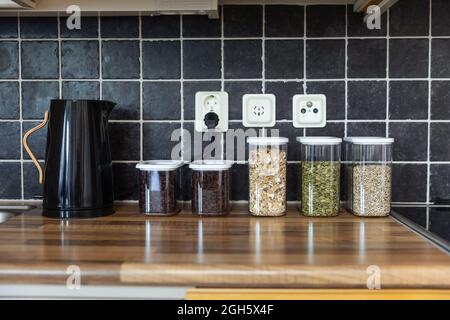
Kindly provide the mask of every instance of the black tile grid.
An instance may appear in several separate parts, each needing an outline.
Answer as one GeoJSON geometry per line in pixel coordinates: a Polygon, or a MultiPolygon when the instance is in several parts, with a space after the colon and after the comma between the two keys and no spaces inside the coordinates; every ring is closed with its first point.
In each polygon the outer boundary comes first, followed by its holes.
{"type": "MultiPolygon", "coordinates": [[[[60,36],[56,19],[44,19],[36,25],[31,18],[0,18],[0,52],[10,60],[5,64],[0,57],[0,124],[12,137],[3,147],[0,164],[11,169],[10,183],[0,190],[0,199],[31,197],[41,191],[32,180],[36,172],[27,155],[20,155],[20,139],[14,138],[22,127],[23,132],[39,122],[51,98],[58,98],[60,89],[62,98],[103,98],[119,102],[111,116],[111,134],[115,173],[122,186],[116,190],[117,199],[136,199],[136,194],[127,190],[136,185],[134,164],[141,159],[167,157],[172,143],[166,137],[173,128],[193,126],[193,100],[196,91],[225,89],[230,95],[230,127],[240,126],[240,100],[243,93],[265,92],[277,94],[277,125],[291,140],[289,147],[291,171],[295,170],[293,161],[297,161],[295,136],[331,134],[340,135],[388,135],[396,137],[394,185],[401,186],[399,175],[408,174],[417,178],[411,193],[401,190],[394,193],[394,201],[407,202],[427,201],[427,176],[431,173],[431,199],[440,187],[437,175],[450,166],[450,150],[441,147],[449,133],[448,91],[450,80],[450,70],[447,66],[449,39],[433,37],[450,36],[446,0],[433,0],[431,42],[429,36],[428,7],[420,0],[414,0],[422,10],[407,4],[397,5],[391,12],[391,21],[382,16],[382,30],[367,31],[360,23],[361,17],[342,6],[273,5],[225,6],[221,19],[215,20],[195,16],[123,17],[83,17],[84,29],[77,31],[64,28],[64,17],[59,18],[60,36]],[[328,100],[328,114],[330,122],[325,129],[294,129],[289,120],[291,109],[291,95],[305,91],[309,93],[326,93],[328,100]],[[23,196],[20,187],[21,156],[24,160],[23,196]],[[414,24],[404,17],[408,15],[421,18],[414,24]],[[196,58],[202,63],[200,68],[195,68],[196,58]],[[17,40],[19,31],[23,41],[20,46],[17,40]],[[37,59],[31,59],[32,52],[38,52],[37,59]],[[23,54],[20,68],[18,52],[23,54]],[[23,82],[18,81],[21,68],[23,82]],[[431,132],[431,145],[426,142],[431,132]],[[375,61],[367,53],[375,53],[375,61]],[[431,100],[431,116],[427,111],[431,100]],[[391,32],[387,39],[387,25],[391,32]],[[43,64],[51,67],[40,69],[43,64]],[[432,54],[429,62],[430,44],[432,54]]],[[[32,141],[39,158],[43,158],[45,130],[32,141]]],[[[245,186],[233,190],[233,199],[240,200],[247,198],[245,186]]],[[[234,171],[239,176],[245,176],[246,165],[238,165],[234,171]]],[[[295,200],[295,189],[288,198],[295,200]]]]}

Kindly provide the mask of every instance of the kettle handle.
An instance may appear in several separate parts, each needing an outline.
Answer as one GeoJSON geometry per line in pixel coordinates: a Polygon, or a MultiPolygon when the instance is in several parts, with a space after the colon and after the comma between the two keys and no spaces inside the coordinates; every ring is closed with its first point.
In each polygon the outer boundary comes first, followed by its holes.
{"type": "Polygon", "coordinates": [[[34,133],[45,126],[48,123],[49,115],[47,110],[44,115],[44,119],[40,124],[26,132],[23,138],[23,144],[25,149],[30,157],[37,168],[39,173],[39,184],[43,184],[44,176],[44,175],[42,167],[33,153],[28,144],[28,138],[34,133]]]}

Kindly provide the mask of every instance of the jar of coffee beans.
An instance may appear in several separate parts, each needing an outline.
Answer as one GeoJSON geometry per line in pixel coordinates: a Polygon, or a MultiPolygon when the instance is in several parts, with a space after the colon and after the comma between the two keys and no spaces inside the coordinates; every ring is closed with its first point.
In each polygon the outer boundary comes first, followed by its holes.
{"type": "Polygon", "coordinates": [[[218,216],[227,215],[230,211],[230,181],[231,177],[230,168],[232,167],[232,163],[227,161],[213,160],[195,161],[188,165],[192,171],[192,210],[193,214],[209,216],[218,216]]]}
{"type": "Polygon", "coordinates": [[[304,215],[309,216],[329,217],[338,215],[340,210],[340,160],[342,139],[333,137],[300,137],[296,139],[301,143],[301,170],[300,175],[301,191],[300,200],[301,198],[300,210],[304,215]]]}
{"type": "Polygon", "coordinates": [[[139,175],[139,206],[142,213],[149,215],[172,215],[176,214],[182,209],[180,181],[182,161],[160,160],[148,161],[137,164],[136,168],[140,170],[139,175]]]}

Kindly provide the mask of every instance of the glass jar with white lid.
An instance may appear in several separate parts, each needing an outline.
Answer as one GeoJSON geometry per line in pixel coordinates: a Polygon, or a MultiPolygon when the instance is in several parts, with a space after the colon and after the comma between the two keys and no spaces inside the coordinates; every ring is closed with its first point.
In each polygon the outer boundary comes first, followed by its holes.
{"type": "Polygon", "coordinates": [[[181,170],[179,170],[183,165],[183,161],[161,160],[154,160],[137,163],[136,168],[140,170],[139,175],[139,203],[140,211],[147,215],[173,215],[177,213],[182,209],[181,192],[181,170]]]}
{"type": "Polygon", "coordinates": [[[192,172],[192,213],[197,215],[208,216],[221,216],[229,214],[231,207],[230,202],[231,168],[233,163],[229,161],[215,160],[201,160],[192,162],[189,166],[192,172]]]}
{"type": "Polygon", "coordinates": [[[282,137],[250,137],[247,141],[249,145],[249,212],[255,216],[281,216],[286,214],[286,192],[287,186],[286,182],[287,172],[287,150],[288,138],[282,137]]]}
{"type": "Polygon", "coordinates": [[[301,162],[300,177],[301,181],[300,210],[304,215],[309,216],[329,217],[338,215],[340,210],[340,173],[341,147],[342,139],[334,137],[298,137],[297,141],[301,143],[301,162]]]}
{"type": "Polygon", "coordinates": [[[392,159],[394,139],[381,137],[350,137],[345,139],[349,146],[349,151],[350,161],[345,176],[346,182],[348,198],[346,207],[349,211],[358,216],[370,216],[375,217],[386,216],[390,214],[391,206],[392,182],[392,159]]]}

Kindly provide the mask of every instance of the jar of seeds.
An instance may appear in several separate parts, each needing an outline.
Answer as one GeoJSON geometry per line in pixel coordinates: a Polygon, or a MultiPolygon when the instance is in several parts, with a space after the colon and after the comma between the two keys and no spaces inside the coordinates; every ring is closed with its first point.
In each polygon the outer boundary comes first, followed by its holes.
{"type": "Polygon", "coordinates": [[[179,212],[182,207],[180,187],[180,169],[184,163],[180,161],[160,160],[139,162],[136,166],[139,170],[139,203],[140,211],[147,215],[173,215],[179,212]]]}
{"type": "Polygon", "coordinates": [[[329,217],[338,215],[340,210],[340,160],[342,139],[333,137],[300,137],[296,139],[301,143],[301,169],[300,177],[301,181],[300,210],[304,215],[309,216],[329,217]]]}
{"type": "Polygon", "coordinates": [[[286,214],[286,181],[287,159],[287,150],[288,138],[276,137],[252,137],[248,139],[249,149],[249,212],[255,216],[281,216],[286,214]]]}
{"type": "Polygon", "coordinates": [[[218,216],[227,215],[230,211],[230,181],[231,177],[230,170],[232,163],[227,161],[213,160],[195,161],[188,165],[192,171],[192,210],[193,214],[209,216],[218,216]]]}
{"type": "Polygon", "coordinates": [[[368,137],[354,137],[349,139],[351,144],[350,151],[352,159],[351,162],[351,174],[348,179],[351,179],[351,190],[347,191],[352,194],[349,198],[350,205],[348,209],[354,214],[358,216],[377,217],[389,215],[391,210],[392,174],[392,150],[394,138],[368,137]]]}

